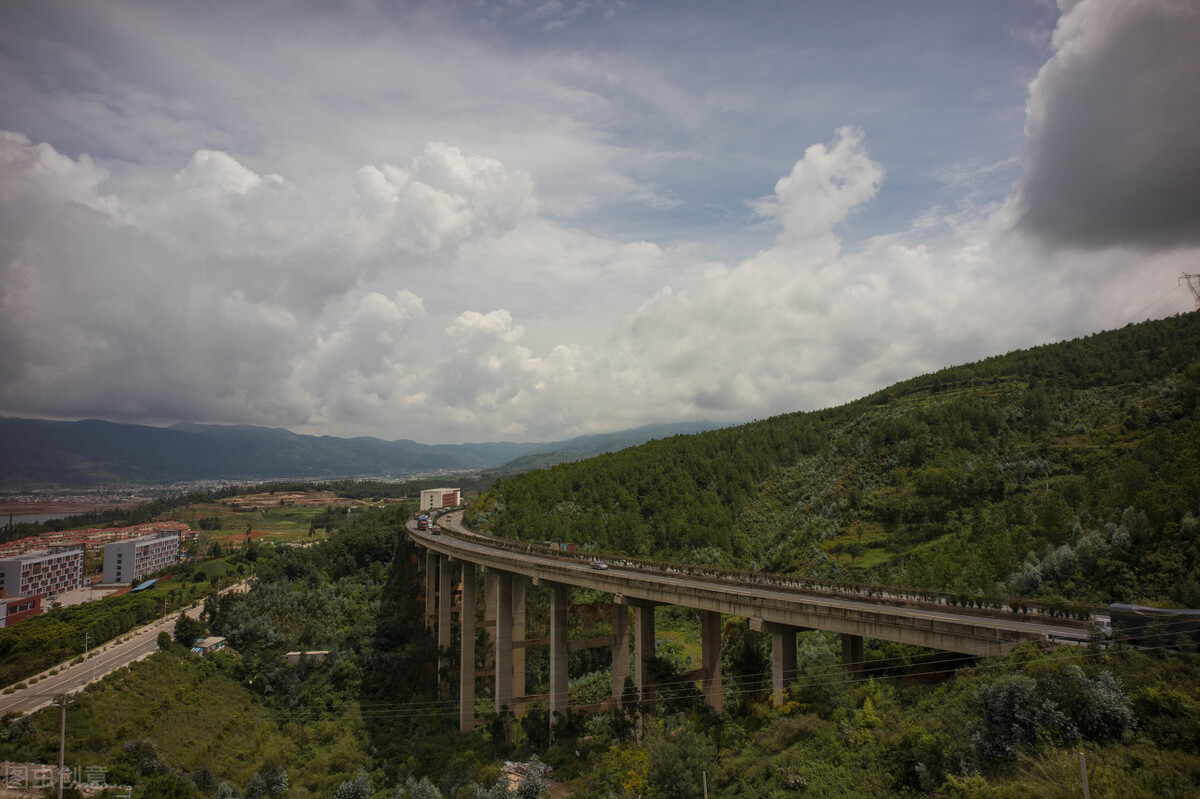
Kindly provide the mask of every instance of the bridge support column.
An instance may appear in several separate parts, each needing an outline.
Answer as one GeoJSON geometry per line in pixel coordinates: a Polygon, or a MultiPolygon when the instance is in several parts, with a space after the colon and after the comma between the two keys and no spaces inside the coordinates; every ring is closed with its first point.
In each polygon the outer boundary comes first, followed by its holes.
{"type": "MultiPolygon", "coordinates": [[[[512,640],[517,641],[526,641],[526,577],[519,575],[511,575],[512,581],[512,640]]],[[[526,649],[523,647],[512,650],[512,697],[524,697],[526,693],[526,649]]],[[[514,707],[514,716],[521,717],[525,715],[525,705],[522,703],[514,707]]]]}
{"type": "Polygon", "coordinates": [[[431,631],[434,629],[436,606],[437,554],[431,550],[426,549],[424,559],[425,599],[425,618],[426,628],[431,631]]]}
{"type": "Polygon", "coordinates": [[[863,679],[864,671],[864,649],[863,636],[841,633],[843,666],[846,676],[853,680],[863,679]]]}
{"type": "Polygon", "coordinates": [[[494,693],[496,713],[502,714],[512,709],[513,687],[512,657],[513,653],[513,605],[512,596],[513,574],[499,571],[496,575],[494,601],[495,624],[494,633],[495,687],[494,693]]]}
{"type": "MultiPolygon", "coordinates": [[[[493,646],[495,642],[495,630],[496,610],[495,603],[497,579],[497,571],[490,567],[484,567],[484,615],[483,626],[489,630],[488,634],[493,646]]],[[[495,666],[494,645],[485,667],[495,670],[495,666]]]]}
{"type": "Polygon", "coordinates": [[[569,648],[568,615],[569,601],[568,586],[558,583],[549,583],[550,597],[549,705],[549,718],[552,734],[556,714],[566,717],[568,709],[568,652],[569,648]]]}
{"type": "Polygon", "coordinates": [[[797,650],[796,635],[800,628],[784,624],[767,622],[762,624],[762,631],[770,633],[772,637],[772,699],[777,706],[782,704],[786,696],[786,689],[796,678],[797,650]]]}
{"type": "Polygon", "coordinates": [[[776,705],[781,705],[786,695],[787,688],[796,678],[796,629],[792,627],[785,627],[781,625],[781,629],[772,633],[772,691],[776,705]]]}
{"type": "Polygon", "coordinates": [[[654,705],[654,688],[650,680],[646,663],[655,656],[655,630],[654,617],[655,613],[653,605],[639,605],[634,607],[634,675],[639,701],[644,712],[653,713],[654,705]]]}
{"type": "Polygon", "coordinates": [[[619,707],[624,694],[625,682],[629,672],[629,642],[628,638],[629,620],[629,614],[628,607],[621,603],[614,603],[612,610],[612,632],[613,636],[612,651],[612,697],[615,706],[619,707]]]}
{"type": "MultiPolygon", "coordinates": [[[[439,673],[444,675],[449,665],[448,657],[451,644],[452,620],[452,603],[454,591],[454,582],[453,567],[448,556],[443,555],[438,557],[439,566],[438,615],[438,637],[439,659],[438,663],[439,673]]],[[[446,692],[448,693],[449,680],[443,677],[446,692]]]]}
{"type": "Polygon", "coordinates": [[[486,568],[484,575],[484,602],[485,606],[484,615],[485,626],[494,621],[496,617],[494,600],[496,593],[497,571],[492,568],[486,568]]]}
{"type": "Polygon", "coordinates": [[[475,724],[475,683],[476,579],[476,567],[474,563],[462,561],[460,688],[460,732],[472,732],[475,724]]]}
{"type": "Polygon", "coordinates": [[[717,715],[721,715],[723,701],[721,665],[722,634],[720,613],[713,611],[703,611],[701,617],[702,663],[704,674],[702,681],[702,694],[705,702],[717,715]]]}

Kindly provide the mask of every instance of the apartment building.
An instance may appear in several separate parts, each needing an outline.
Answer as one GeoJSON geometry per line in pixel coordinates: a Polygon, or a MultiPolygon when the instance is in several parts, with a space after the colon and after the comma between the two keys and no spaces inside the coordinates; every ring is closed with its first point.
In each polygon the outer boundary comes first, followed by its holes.
{"type": "Polygon", "coordinates": [[[83,566],[85,547],[81,542],[53,546],[47,549],[35,551],[0,559],[0,596],[25,597],[37,595],[52,597],[64,592],[80,588],[83,583],[83,566]]]}
{"type": "Polygon", "coordinates": [[[462,503],[461,488],[435,488],[420,491],[420,510],[424,511],[449,507],[456,507],[462,503]]]}
{"type": "Polygon", "coordinates": [[[176,530],[108,543],[104,548],[103,582],[107,584],[118,583],[128,583],[135,579],[160,571],[178,562],[180,551],[180,533],[176,530]]]}

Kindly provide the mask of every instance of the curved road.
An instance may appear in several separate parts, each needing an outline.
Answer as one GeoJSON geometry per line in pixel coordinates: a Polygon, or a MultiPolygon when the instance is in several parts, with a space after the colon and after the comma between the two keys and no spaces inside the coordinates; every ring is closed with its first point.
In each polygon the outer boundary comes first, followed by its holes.
{"type": "MultiPolygon", "coordinates": [[[[605,571],[592,568],[589,560],[517,550],[488,544],[488,537],[462,528],[460,512],[443,515],[438,524],[455,535],[418,532],[410,521],[409,534],[420,544],[432,550],[483,565],[492,565],[531,577],[589,587],[619,595],[795,624],[795,613],[836,622],[832,626],[812,623],[813,627],[837,631],[836,618],[850,614],[887,627],[957,627],[972,634],[996,637],[1007,648],[1022,640],[1054,640],[1077,641],[1086,639],[1086,629],[1048,617],[1012,617],[956,612],[955,608],[909,600],[871,601],[784,585],[741,583],[730,579],[690,575],[645,567],[610,566],[605,571]]],[[[902,640],[882,629],[881,639],[902,640]]]]}

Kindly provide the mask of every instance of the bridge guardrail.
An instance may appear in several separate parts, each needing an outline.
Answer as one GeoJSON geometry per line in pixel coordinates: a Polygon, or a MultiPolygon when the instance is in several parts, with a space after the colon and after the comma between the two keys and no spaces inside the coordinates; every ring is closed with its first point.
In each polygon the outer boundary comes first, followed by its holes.
{"type": "MultiPolygon", "coordinates": [[[[669,604],[680,604],[677,596],[659,600],[654,595],[657,589],[672,594],[685,593],[704,600],[716,597],[719,603],[744,606],[731,612],[736,615],[769,618],[780,613],[795,613],[796,604],[809,605],[827,621],[832,616],[844,617],[850,624],[877,623],[891,627],[901,626],[917,630],[963,635],[966,628],[974,639],[982,641],[990,640],[997,646],[1028,639],[1031,632],[1005,623],[988,623],[984,618],[975,621],[943,616],[910,616],[902,612],[911,608],[890,605],[877,608],[847,607],[837,603],[847,597],[807,593],[791,598],[755,595],[750,584],[720,580],[721,594],[694,584],[698,578],[688,574],[690,584],[665,586],[655,583],[651,572],[635,570],[634,575],[647,581],[647,586],[632,595],[669,604]]],[[[537,567],[543,579],[555,580],[557,570],[563,569],[562,582],[571,582],[578,578],[581,569],[596,581],[623,579],[619,570],[594,572],[581,568],[587,559],[571,556],[548,558],[552,553],[545,548],[506,540],[471,532],[467,535],[452,535],[452,539],[473,543],[468,539],[475,539],[491,548],[514,555],[512,566],[517,569],[531,564],[517,560],[515,556],[528,555],[576,564],[569,574],[564,566],[542,564],[537,567]]],[[[508,568],[503,554],[499,554],[499,568],[508,568]]],[[[617,587],[612,593],[628,593],[629,587],[617,587]]],[[[470,552],[457,556],[470,561],[470,552]]],[[[830,629],[825,625],[817,624],[819,629],[830,629]]],[[[699,582],[710,582],[702,577],[699,582]]],[[[433,545],[437,538],[428,541],[433,545]]]]}
{"type": "Polygon", "coordinates": [[[600,553],[570,553],[531,542],[506,539],[484,534],[461,525],[453,531],[443,527],[443,533],[450,532],[480,539],[492,545],[520,552],[535,553],[580,562],[604,559],[618,565],[626,563],[638,568],[648,568],[726,584],[730,582],[765,586],[807,594],[826,595],[846,598],[850,597],[875,604],[892,604],[896,599],[905,602],[907,606],[921,609],[954,608],[956,613],[995,619],[1025,618],[1031,616],[1049,618],[1062,625],[1086,629],[1099,611],[1108,612],[1106,607],[1060,601],[1041,601],[1010,597],[980,596],[956,592],[944,592],[893,586],[801,579],[783,575],[687,566],[650,559],[600,553]]]}

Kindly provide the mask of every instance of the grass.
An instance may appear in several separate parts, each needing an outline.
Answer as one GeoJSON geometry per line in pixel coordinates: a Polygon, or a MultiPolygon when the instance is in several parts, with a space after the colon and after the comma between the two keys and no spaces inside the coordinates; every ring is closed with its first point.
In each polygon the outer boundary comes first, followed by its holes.
{"type": "Polygon", "coordinates": [[[268,495],[242,496],[215,502],[197,503],[181,509],[177,509],[164,516],[163,520],[176,520],[186,522],[197,528],[200,519],[215,517],[221,519],[222,529],[207,531],[212,538],[226,544],[241,546],[248,526],[253,534],[279,541],[309,541],[322,536],[320,529],[314,537],[309,537],[310,523],[329,506],[357,506],[361,503],[326,496],[323,492],[319,497],[324,504],[312,505],[294,505],[288,494],[284,505],[274,504],[279,501],[268,495]]]}
{"type": "Polygon", "coordinates": [[[656,613],[655,638],[664,644],[658,648],[660,656],[673,651],[687,664],[687,668],[698,668],[703,661],[699,622],[684,609],[673,607],[663,607],[656,613]]]}
{"type": "MultiPolygon", "coordinates": [[[[267,707],[235,675],[236,656],[230,653],[202,658],[189,655],[179,646],[117,671],[78,696],[68,711],[66,762],[71,767],[101,766],[111,781],[145,780],[121,750],[126,741],[152,740],[160,760],[190,772],[202,767],[211,770],[218,780],[229,780],[242,788],[259,768],[272,761],[289,771],[289,798],[329,797],[341,781],[353,778],[360,765],[366,765],[365,739],[358,705],[343,707],[336,716],[321,718],[304,713],[286,714],[267,707]]],[[[35,732],[27,736],[0,741],[0,759],[56,763],[58,754],[59,716],[55,707],[34,714],[35,732]]]]}

